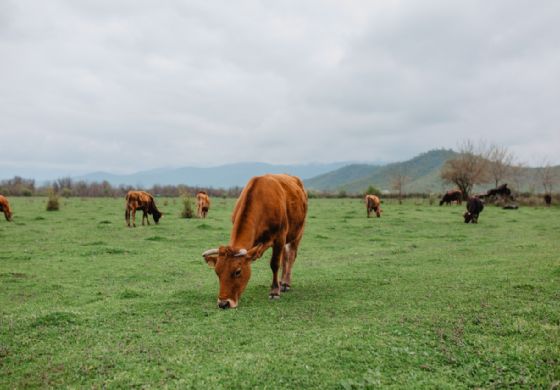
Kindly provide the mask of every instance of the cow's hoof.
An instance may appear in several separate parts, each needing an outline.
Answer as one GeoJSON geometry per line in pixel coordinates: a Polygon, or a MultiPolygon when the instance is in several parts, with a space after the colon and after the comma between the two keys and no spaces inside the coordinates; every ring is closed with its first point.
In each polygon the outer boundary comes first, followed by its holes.
{"type": "Polygon", "coordinates": [[[270,301],[271,300],[275,300],[280,299],[280,295],[278,294],[271,293],[269,296],[270,301]]]}
{"type": "Polygon", "coordinates": [[[290,286],[287,284],[283,284],[285,283],[281,284],[281,292],[288,292],[290,290],[290,286]]]}

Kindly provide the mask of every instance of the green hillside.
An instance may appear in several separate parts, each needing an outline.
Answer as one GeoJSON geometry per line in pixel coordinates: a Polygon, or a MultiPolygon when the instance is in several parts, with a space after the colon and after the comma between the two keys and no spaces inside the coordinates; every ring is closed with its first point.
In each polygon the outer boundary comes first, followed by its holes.
{"type": "Polygon", "coordinates": [[[391,180],[395,173],[399,173],[409,177],[410,181],[406,185],[406,192],[439,192],[442,188],[442,183],[439,177],[439,172],[445,161],[455,156],[456,152],[445,149],[439,149],[424,153],[407,161],[380,166],[370,165],[350,165],[305,181],[306,187],[313,190],[330,191],[344,190],[351,193],[359,193],[364,191],[368,186],[372,185],[382,190],[391,190],[391,180]]]}
{"type": "Polygon", "coordinates": [[[318,176],[307,180],[305,180],[306,187],[310,189],[321,190],[321,191],[342,189],[350,182],[356,181],[375,174],[375,172],[381,168],[380,166],[364,164],[352,164],[318,176]]]}

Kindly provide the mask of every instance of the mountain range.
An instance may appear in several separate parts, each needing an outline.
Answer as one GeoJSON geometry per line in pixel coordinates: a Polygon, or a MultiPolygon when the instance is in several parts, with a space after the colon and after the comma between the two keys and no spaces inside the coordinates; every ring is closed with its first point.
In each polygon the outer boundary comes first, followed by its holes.
{"type": "MultiPolygon", "coordinates": [[[[396,174],[408,177],[403,190],[408,193],[426,193],[439,192],[451,187],[440,180],[440,171],[446,161],[458,155],[455,151],[448,149],[436,149],[421,154],[407,161],[384,164],[361,164],[345,162],[299,165],[277,165],[251,162],[231,164],[206,168],[193,167],[173,168],[162,168],[123,175],[118,175],[105,172],[96,172],[71,179],[92,182],[107,181],[113,185],[128,185],[140,188],[147,188],[157,184],[162,185],[175,185],[182,184],[193,186],[212,188],[227,188],[244,186],[251,177],[268,173],[286,173],[298,176],[303,179],[307,189],[311,191],[362,193],[371,185],[382,191],[390,191],[392,182],[396,174]]],[[[522,191],[541,191],[538,176],[537,168],[522,168],[518,175],[514,187],[522,191]]],[[[553,169],[560,178],[560,166],[553,169]]],[[[476,189],[484,190],[492,186],[488,184],[476,189]]]]}
{"type": "Polygon", "coordinates": [[[304,180],[306,187],[311,190],[326,191],[338,191],[342,190],[352,193],[363,192],[368,186],[373,185],[382,190],[389,190],[391,186],[391,179],[396,171],[410,177],[405,189],[410,192],[428,192],[441,190],[442,184],[439,178],[439,171],[446,160],[455,156],[456,152],[444,149],[439,149],[424,153],[407,161],[387,164],[361,164],[345,162],[322,164],[292,165],[279,165],[251,162],[231,164],[204,168],[197,167],[163,168],[143,171],[131,174],[114,174],[106,172],[96,172],[71,178],[76,181],[97,182],[107,181],[114,186],[127,185],[146,188],[157,184],[162,185],[171,185],[184,184],[192,186],[220,188],[227,188],[244,185],[251,177],[268,173],[287,173],[298,176],[304,180]]]}
{"type": "Polygon", "coordinates": [[[146,188],[156,184],[163,185],[172,185],[185,184],[191,186],[221,188],[228,188],[238,186],[244,186],[251,177],[268,173],[287,173],[301,177],[303,180],[332,171],[349,164],[348,162],[342,162],[322,164],[288,165],[277,165],[262,163],[245,162],[205,168],[195,167],[169,168],[162,168],[129,174],[118,175],[105,172],[96,172],[71,178],[78,181],[95,182],[107,181],[113,185],[128,185],[146,188]]]}

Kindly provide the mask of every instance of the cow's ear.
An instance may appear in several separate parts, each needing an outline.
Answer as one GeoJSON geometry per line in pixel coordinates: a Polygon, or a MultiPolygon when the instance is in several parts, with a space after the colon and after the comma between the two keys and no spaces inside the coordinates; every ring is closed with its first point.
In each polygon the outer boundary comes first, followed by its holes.
{"type": "Polygon", "coordinates": [[[210,267],[214,267],[216,264],[218,259],[219,253],[219,248],[213,248],[215,249],[210,249],[202,253],[202,255],[205,260],[210,267]]]}
{"type": "Polygon", "coordinates": [[[205,260],[209,267],[214,268],[216,264],[218,259],[218,255],[216,254],[214,255],[209,255],[203,256],[205,260]]]}

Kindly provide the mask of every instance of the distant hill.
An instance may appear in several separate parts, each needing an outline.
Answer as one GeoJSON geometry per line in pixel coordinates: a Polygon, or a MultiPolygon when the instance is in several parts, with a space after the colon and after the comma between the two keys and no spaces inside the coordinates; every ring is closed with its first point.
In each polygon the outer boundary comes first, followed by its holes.
{"type": "Polygon", "coordinates": [[[128,185],[142,187],[149,187],[156,184],[163,185],[174,185],[183,184],[191,186],[222,188],[228,188],[238,186],[244,186],[251,177],[268,173],[287,173],[301,177],[303,180],[338,169],[348,164],[348,162],[321,164],[291,165],[275,165],[263,163],[248,163],[231,164],[207,168],[190,167],[176,168],[163,168],[124,175],[117,175],[105,172],[97,172],[73,178],[75,180],[82,180],[88,182],[101,182],[105,180],[114,185],[128,185]]]}
{"type": "Polygon", "coordinates": [[[349,165],[327,173],[305,180],[306,187],[313,190],[330,191],[338,191],[343,190],[353,194],[365,191],[371,184],[381,190],[390,190],[392,176],[396,171],[411,178],[406,187],[406,192],[440,192],[443,186],[439,176],[440,169],[447,160],[454,157],[458,154],[452,150],[440,149],[424,153],[407,161],[382,165],[349,165]]]}

